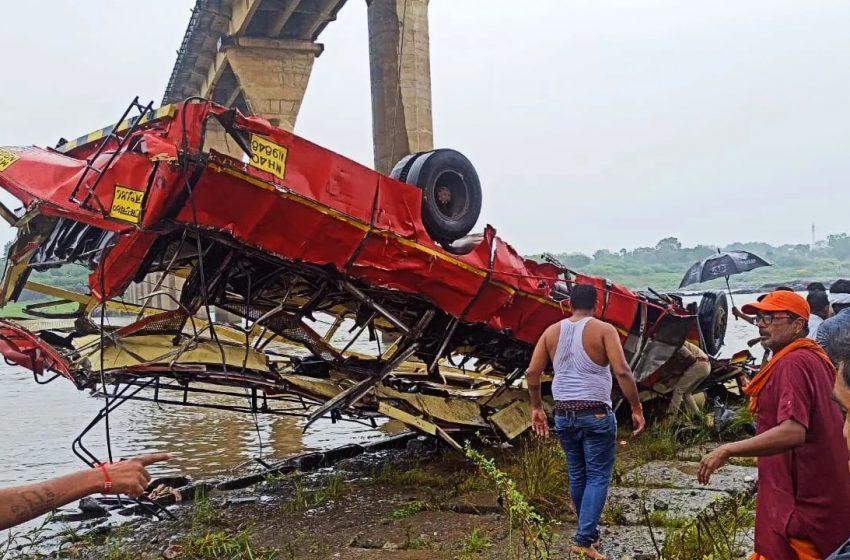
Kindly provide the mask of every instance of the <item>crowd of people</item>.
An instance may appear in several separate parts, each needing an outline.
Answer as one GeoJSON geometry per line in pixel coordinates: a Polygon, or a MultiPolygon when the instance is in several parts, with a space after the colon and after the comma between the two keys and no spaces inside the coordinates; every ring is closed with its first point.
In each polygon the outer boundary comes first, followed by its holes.
{"type": "MultiPolygon", "coordinates": [[[[757,327],[766,358],[756,376],[743,388],[756,421],[755,436],[739,441],[721,445],[701,459],[696,479],[703,484],[732,457],[758,457],[758,489],[753,560],[850,560],[850,418],[850,367],[844,367],[850,356],[850,280],[837,280],[829,288],[817,283],[809,285],[805,299],[788,288],[779,288],[732,312],[757,327]]],[[[646,424],[632,374],[624,358],[621,343],[613,327],[592,317],[596,295],[593,287],[576,285],[570,298],[575,314],[550,327],[539,340],[527,372],[534,432],[545,437],[549,431],[540,396],[540,374],[551,364],[554,375],[552,390],[555,401],[555,431],[565,452],[573,504],[579,519],[572,550],[577,556],[599,560],[607,558],[599,550],[598,522],[606,499],[616,448],[616,421],[610,410],[612,371],[631,407],[635,436],[646,424]]],[[[699,413],[699,408],[691,393],[710,372],[709,358],[698,346],[686,342],[673,356],[683,373],[673,387],[667,414],[676,415],[684,402],[686,413],[699,413]]]]}

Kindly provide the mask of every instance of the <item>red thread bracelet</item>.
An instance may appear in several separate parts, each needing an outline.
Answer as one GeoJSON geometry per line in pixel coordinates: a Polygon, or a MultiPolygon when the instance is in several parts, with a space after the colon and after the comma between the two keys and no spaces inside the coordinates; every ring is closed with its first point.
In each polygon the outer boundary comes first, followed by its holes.
{"type": "Polygon", "coordinates": [[[112,463],[99,463],[98,465],[102,472],[104,476],[104,488],[103,486],[104,493],[109,493],[112,489],[112,482],[106,467],[112,463]]]}

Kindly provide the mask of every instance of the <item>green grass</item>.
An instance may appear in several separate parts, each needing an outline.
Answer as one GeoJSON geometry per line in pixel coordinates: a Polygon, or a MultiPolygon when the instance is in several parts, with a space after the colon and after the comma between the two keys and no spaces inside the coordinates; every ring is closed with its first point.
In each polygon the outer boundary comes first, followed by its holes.
{"type": "Polygon", "coordinates": [[[755,503],[752,497],[739,496],[717,502],[691,520],[668,532],[661,548],[661,557],[667,560],[691,560],[697,558],[704,560],[726,560],[737,557],[746,544],[742,544],[742,538],[753,525],[755,517],[755,503]]]}
{"type": "Polygon", "coordinates": [[[283,504],[283,510],[288,513],[298,513],[319,507],[328,502],[339,498],[346,494],[347,490],[344,479],[340,473],[336,473],[326,479],[322,484],[315,488],[309,488],[304,479],[303,475],[297,474],[294,478],[294,486],[293,495],[291,499],[283,504]]]}
{"type": "Polygon", "coordinates": [[[638,437],[630,440],[627,449],[622,452],[618,458],[622,459],[624,464],[619,466],[626,469],[653,461],[660,460],[670,460],[674,459],[679,448],[669,424],[661,423],[656,423],[647,427],[644,433],[638,437]]]}
{"type": "Polygon", "coordinates": [[[566,472],[566,463],[563,451],[555,438],[526,437],[521,440],[515,452],[503,460],[505,472],[516,482],[517,488],[528,500],[531,506],[537,511],[546,516],[551,516],[564,509],[569,499],[569,484],[566,472]]]}
{"type": "Polygon", "coordinates": [[[409,504],[396,509],[391,513],[390,517],[396,520],[405,519],[413,516],[423,511],[426,511],[431,508],[427,502],[417,500],[409,504]]]}
{"type": "Polygon", "coordinates": [[[492,489],[492,483],[485,477],[477,473],[466,475],[456,486],[459,494],[492,489]]]}
{"type": "Polygon", "coordinates": [[[106,560],[133,560],[137,557],[121,545],[121,540],[111,538],[107,539],[105,555],[102,557],[106,560]]]}
{"type": "Polygon", "coordinates": [[[733,441],[749,437],[751,436],[746,430],[747,426],[752,425],[755,421],[754,417],[748,406],[744,405],[735,411],[735,417],[729,425],[724,427],[723,431],[719,435],[722,440],[733,441]]]}
{"type": "Polygon", "coordinates": [[[605,525],[623,525],[627,523],[627,520],[625,514],[625,509],[623,505],[609,498],[601,518],[601,522],[605,525]]]}
{"type": "Polygon", "coordinates": [[[474,528],[464,541],[462,548],[462,552],[468,554],[476,554],[484,552],[490,545],[490,540],[478,528],[474,528]]]}
{"type": "Polygon", "coordinates": [[[224,531],[216,531],[197,536],[198,535],[188,537],[182,541],[181,548],[177,560],[274,560],[279,557],[276,550],[259,548],[252,545],[249,532],[245,531],[234,534],[230,534],[224,531]]]}
{"type": "Polygon", "coordinates": [[[690,521],[688,519],[671,513],[666,511],[654,510],[648,514],[649,519],[648,526],[655,527],[676,528],[683,527],[690,521]]]}
{"type": "Polygon", "coordinates": [[[16,532],[10,529],[6,534],[5,542],[0,536],[0,560],[4,560],[14,558],[28,557],[29,552],[37,554],[36,547],[50,534],[49,525],[53,522],[55,515],[53,511],[44,516],[39,524],[22,532],[16,532]]]}
{"type": "Polygon", "coordinates": [[[373,471],[373,479],[382,484],[396,486],[403,486],[437,488],[441,488],[451,486],[455,481],[455,476],[452,474],[430,472],[419,466],[401,470],[394,466],[391,462],[387,461],[382,464],[380,469],[373,471]]]}
{"type": "MultiPolygon", "coordinates": [[[[0,308],[0,317],[5,318],[33,318],[34,316],[28,314],[23,310],[26,306],[38,302],[32,301],[26,301],[22,302],[10,302],[0,308]]],[[[66,313],[75,311],[79,306],[75,303],[64,303],[53,306],[41,308],[41,311],[52,313],[66,313]]]]}
{"type": "MultiPolygon", "coordinates": [[[[676,460],[682,450],[705,443],[716,438],[717,434],[709,423],[705,415],[683,416],[651,423],[641,435],[630,440],[627,446],[618,452],[618,464],[615,469],[618,473],[652,461],[667,460],[676,460]]],[[[615,481],[619,477],[615,473],[615,481]]]]}
{"type": "Polygon", "coordinates": [[[526,496],[518,490],[518,485],[507,473],[497,467],[495,460],[472,448],[471,443],[467,440],[464,448],[466,456],[480,469],[482,474],[492,480],[503,502],[508,515],[509,536],[508,548],[514,548],[512,532],[515,528],[521,536],[521,542],[526,557],[530,559],[542,560],[550,558],[550,545],[552,536],[551,523],[535,510],[526,496]]]}
{"type": "Polygon", "coordinates": [[[286,474],[280,473],[266,473],[263,478],[263,484],[271,486],[275,486],[285,482],[287,478],[286,474]]]}
{"type": "Polygon", "coordinates": [[[212,501],[206,492],[198,492],[195,497],[192,513],[193,519],[192,518],[193,527],[198,528],[216,526],[221,525],[223,521],[221,513],[212,501]]]}
{"type": "Polygon", "coordinates": [[[444,453],[435,458],[431,458],[412,465],[399,464],[387,461],[372,470],[373,483],[383,486],[403,487],[416,489],[421,501],[428,505],[430,509],[438,509],[442,503],[462,494],[474,491],[492,489],[492,483],[484,477],[460,454],[452,450],[444,453]]]}
{"type": "Polygon", "coordinates": [[[406,541],[400,548],[406,550],[430,550],[434,548],[434,544],[426,535],[421,535],[415,538],[410,539],[408,534],[408,538],[406,541]]]}

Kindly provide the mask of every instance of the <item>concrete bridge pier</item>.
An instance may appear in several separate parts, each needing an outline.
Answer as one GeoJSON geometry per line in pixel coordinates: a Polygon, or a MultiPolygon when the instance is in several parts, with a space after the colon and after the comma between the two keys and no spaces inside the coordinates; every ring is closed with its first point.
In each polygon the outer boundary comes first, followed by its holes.
{"type": "MultiPolygon", "coordinates": [[[[163,101],[167,103],[178,102],[190,96],[204,96],[224,106],[237,108],[245,114],[261,115],[280,128],[293,131],[315,60],[323,51],[323,45],[317,42],[325,27],[337,18],[337,14],[347,0],[196,0],[163,101]]],[[[429,0],[366,0],[367,10],[373,121],[374,166],[379,172],[388,173],[396,162],[409,153],[433,149],[428,14],[429,0]]],[[[239,159],[246,157],[218,124],[209,123],[205,146],[239,159]]],[[[156,280],[155,275],[127,292],[131,301],[148,292],[156,280]]],[[[177,291],[182,282],[175,278],[166,278],[163,288],[177,291]]],[[[173,309],[173,304],[159,295],[151,305],[173,309]]],[[[226,313],[224,321],[237,320],[226,313]]]]}
{"type": "MultiPolygon", "coordinates": [[[[209,83],[202,85],[202,90],[211,91],[213,100],[228,106],[235,106],[246,114],[259,115],[269,120],[273,126],[293,131],[309,80],[315,58],[320,55],[323,49],[322,45],[308,41],[237,37],[223,38],[216,66],[218,71],[209,83]]],[[[242,160],[246,157],[234,140],[228,136],[223,127],[214,121],[207,125],[206,147],[242,160]]],[[[237,324],[242,320],[236,315],[216,308],[216,321],[237,324]]]]}
{"type": "Polygon", "coordinates": [[[376,171],[387,174],[397,161],[409,153],[433,150],[433,140],[428,13],[429,0],[367,0],[372,106],[374,158],[376,171]]]}
{"type": "MultiPolygon", "coordinates": [[[[306,90],[314,61],[322,52],[323,45],[309,41],[236,37],[223,38],[215,68],[207,83],[201,85],[202,90],[210,91],[213,100],[224,105],[238,107],[243,113],[263,116],[273,125],[289,131],[293,131],[306,90]]],[[[207,146],[241,159],[242,152],[231,139],[227,139],[224,130],[213,122],[207,130],[207,146]]]]}
{"type": "Polygon", "coordinates": [[[260,115],[268,119],[273,125],[290,131],[294,130],[296,121],[309,81],[314,61],[323,51],[323,45],[311,41],[238,38],[236,48],[230,47],[225,51],[227,58],[240,85],[241,94],[250,113],[260,115]]]}

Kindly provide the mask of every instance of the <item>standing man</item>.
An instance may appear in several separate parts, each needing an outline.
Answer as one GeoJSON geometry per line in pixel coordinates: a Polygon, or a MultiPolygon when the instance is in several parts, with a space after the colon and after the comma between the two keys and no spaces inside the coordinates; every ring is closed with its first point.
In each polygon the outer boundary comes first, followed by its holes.
{"type": "Polygon", "coordinates": [[[836,332],[850,330],[850,280],[841,279],[835,281],[830,287],[829,299],[832,304],[832,309],[835,314],[831,317],[820,324],[816,338],[817,342],[825,349],[834,363],[838,363],[838,357],[830,353],[830,346],[827,341],[836,336],[836,332]]]}
{"type": "Polygon", "coordinates": [[[826,292],[826,288],[823,283],[819,282],[811,282],[806,286],[807,294],[810,294],[818,291],[822,292],[826,292]]]}
{"type": "Polygon", "coordinates": [[[821,290],[816,290],[808,292],[807,299],[811,312],[808,324],[809,333],[808,338],[815,340],[820,326],[829,316],[830,308],[830,304],[827,293],[821,290]]]}
{"type": "MultiPolygon", "coordinates": [[[[833,398],[838,405],[845,418],[843,434],[845,438],[848,449],[850,449],[850,330],[834,331],[825,347],[830,356],[835,356],[838,360],[838,371],[833,391],[833,398]]],[[[826,560],[850,560],[850,541],[846,542],[826,560]]]]}
{"type": "Polygon", "coordinates": [[[592,285],[574,284],[571,290],[570,301],[572,316],[546,328],[536,346],[526,374],[532,408],[532,429],[540,436],[548,436],[548,421],[541,402],[540,376],[549,363],[553,364],[554,378],[552,388],[555,401],[555,429],[566,455],[571,497],[578,517],[578,526],[572,549],[574,553],[596,560],[607,560],[594,546],[599,538],[598,524],[606,501],[616,452],[617,431],[616,418],[611,409],[612,370],[625,397],[631,405],[634,436],[642,432],[645,423],[635,381],[627,361],[615,326],[592,317],[597,301],[596,289],[592,285]]]}
{"type": "Polygon", "coordinates": [[[741,319],[750,324],[755,324],[755,318],[742,312],[741,310],[734,306],[732,308],[732,313],[736,318],[741,319]]]}
{"type": "Polygon", "coordinates": [[[697,346],[686,340],[673,356],[687,367],[676,382],[672,392],[670,404],[667,411],[668,416],[676,416],[683,402],[687,413],[693,415],[698,415],[701,411],[692,394],[693,392],[711,372],[711,366],[708,356],[697,346]]]}
{"type": "Polygon", "coordinates": [[[748,439],[723,445],[701,458],[698,480],[705,485],[714,471],[724,465],[730,457],[758,457],[758,487],[755,529],[755,552],[750,560],[773,560],[822,559],[835,550],[850,534],[850,455],[842,440],[843,419],[838,409],[830,400],[836,371],[819,345],[806,337],[810,310],[805,299],[793,292],[772,292],[759,303],[743,306],[744,313],[755,313],[762,343],[774,353],[773,357],[759,372],[744,390],[750,397],[750,407],[756,417],[757,435],[748,439]]]}

